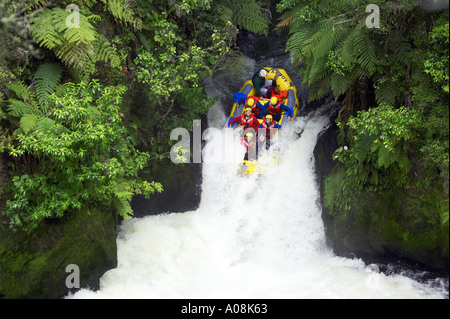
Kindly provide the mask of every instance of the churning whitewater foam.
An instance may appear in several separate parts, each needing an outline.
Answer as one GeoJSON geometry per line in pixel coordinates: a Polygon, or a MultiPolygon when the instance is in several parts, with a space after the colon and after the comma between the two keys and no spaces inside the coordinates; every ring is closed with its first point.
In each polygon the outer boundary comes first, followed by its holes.
{"type": "Polygon", "coordinates": [[[351,259],[335,256],[326,243],[319,199],[319,193],[315,178],[313,150],[319,133],[330,124],[327,116],[317,116],[309,118],[297,118],[291,127],[280,130],[280,142],[282,149],[279,166],[273,167],[270,174],[243,177],[237,174],[237,168],[244,151],[239,145],[238,137],[225,134],[223,139],[214,138],[209,140],[204,150],[202,196],[199,208],[195,211],[183,213],[171,213],[124,221],[121,225],[117,240],[118,248],[118,266],[104,274],[100,281],[100,290],[94,291],[83,289],[68,298],[269,298],[273,299],[284,298],[444,298],[443,293],[411,279],[399,275],[387,276],[368,267],[359,259],[351,259]],[[208,157],[215,153],[211,148],[220,144],[236,150],[236,162],[208,163],[208,157]]]}

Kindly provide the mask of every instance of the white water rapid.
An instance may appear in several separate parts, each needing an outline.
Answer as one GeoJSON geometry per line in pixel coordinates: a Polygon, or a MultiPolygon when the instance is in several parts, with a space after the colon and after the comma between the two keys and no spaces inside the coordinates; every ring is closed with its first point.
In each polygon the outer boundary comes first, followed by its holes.
{"type": "MultiPolygon", "coordinates": [[[[208,156],[217,156],[212,148],[224,142],[218,138],[210,139],[203,151],[204,158],[201,203],[197,210],[184,213],[170,213],[122,222],[117,240],[118,248],[118,267],[105,273],[100,282],[100,291],[83,289],[67,298],[137,298],[186,299],[261,298],[280,299],[303,298],[445,298],[442,291],[400,275],[386,275],[375,271],[358,259],[351,259],[335,256],[326,243],[318,190],[315,178],[313,150],[319,133],[329,125],[328,116],[317,114],[308,118],[299,116],[294,121],[292,127],[279,131],[282,148],[280,163],[271,174],[246,177],[238,176],[235,170],[244,152],[235,136],[226,136],[223,146],[239,150],[234,163],[208,163],[208,156]]],[[[210,115],[210,125],[220,127],[225,123],[225,114],[220,103],[216,103],[210,115]]]]}

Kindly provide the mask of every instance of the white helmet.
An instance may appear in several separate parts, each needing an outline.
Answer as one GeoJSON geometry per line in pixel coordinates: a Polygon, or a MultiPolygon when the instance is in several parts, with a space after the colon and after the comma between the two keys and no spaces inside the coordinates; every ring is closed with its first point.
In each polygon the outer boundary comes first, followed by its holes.
{"type": "Polygon", "coordinates": [[[263,69],[259,72],[259,76],[262,77],[266,77],[267,75],[267,71],[264,69],[263,69]]]}

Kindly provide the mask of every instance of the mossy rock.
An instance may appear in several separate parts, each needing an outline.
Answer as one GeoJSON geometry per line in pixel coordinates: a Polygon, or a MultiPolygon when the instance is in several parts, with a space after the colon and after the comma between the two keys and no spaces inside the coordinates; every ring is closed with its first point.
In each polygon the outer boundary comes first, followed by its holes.
{"type": "Polygon", "coordinates": [[[324,209],[323,213],[328,235],[335,248],[340,252],[351,252],[361,256],[397,256],[438,269],[448,269],[449,250],[448,219],[448,201],[442,197],[442,190],[437,186],[417,196],[412,196],[405,191],[397,189],[382,193],[376,193],[365,191],[360,193],[357,202],[352,203],[351,209],[347,211],[337,209],[332,203],[340,197],[339,186],[346,172],[342,166],[336,165],[324,181],[322,201],[324,209]]]}
{"type": "Polygon", "coordinates": [[[116,228],[117,224],[117,214],[110,209],[102,207],[70,212],[65,219],[56,221],[49,221],[41,226],[31,235],[20,231],[14,232],[9,229],[7,220],[2,220],[0,227],[0,296],[6,298],[59,298],[68,294],[70,290],[66,286],[66,279],[71,273],[66,271],[66,267],[71,264],[78,265],[80,273],[80,286],[97,289],[99,285],[99,279],[104,272],[117,266],[116,228]]]}

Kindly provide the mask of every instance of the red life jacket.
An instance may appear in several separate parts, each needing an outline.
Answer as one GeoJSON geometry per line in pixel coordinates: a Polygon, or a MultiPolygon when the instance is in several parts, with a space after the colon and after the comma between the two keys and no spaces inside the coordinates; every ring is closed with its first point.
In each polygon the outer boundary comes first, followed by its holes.
{"type": "Polygon", "coordinates": [[[255,147],[255,139],[251,138],[253,139],[249,143],[245,137],[244,136],[242,144],[243,142],[243,144],[246,148],[246,152],[248,153],[250,149],[254,149],[255,147]]]}
{"type": "Polygon", "coordinates": [[[269,126],[267,126],[267,124],[264,120],[264,122],[262,122],[262,129],[265,129],[266,131],[266,136],[270,136],[272,133],[275,126],[275,122],[273,120],[269,126]]]}
{"type": "Polygon", "coordinates": [[[275,106],[273,106],[270,102],[269,104],[268,111],[271,115],[275,115],[281,112],[281,103],[279,103],[275,106]]]}
{"type": "Polygon", "coordinates": [[[255,128],[257,124],[258,126],[259,124],[259,122],[256,117],[253,116],[253,115],[248,119],[245,118],[245,115],[242,115],[241,117],[240,124],[244,129],[245,130],[249,128],[255,128]]]}
{"type": "Polygon", "coordinates": [[[256,103],[252,108],[253,115],[254,114],[258,116],[262,115],[261,114],[261,110],[260,108],[256,106],[256,103]]]}
{"type": "Polygon", "coordinates": [[[267,123],[266,122],[262,122],[262,128],[267,129],[273,129],[275,125],[275,123],[273,120],[270,125],[271,126],[267,126],[267,123]]]}

